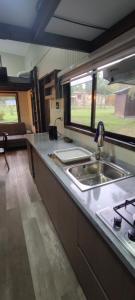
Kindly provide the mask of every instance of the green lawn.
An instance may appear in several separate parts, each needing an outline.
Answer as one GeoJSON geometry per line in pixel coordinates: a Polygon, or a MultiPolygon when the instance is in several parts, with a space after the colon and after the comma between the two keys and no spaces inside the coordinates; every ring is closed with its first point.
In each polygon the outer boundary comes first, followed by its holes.
{"type": "Polygon", "coordinates": [[[7,122],[7,123],[10,122],[17,122],[18,120],[17,112],[16,107],[7,107],[9,106],[2,108],[4,107],[0,106],[0,123],[7,122]]]}
{"type": "MultiPolygon", "coordinates": [[[[101,120],[104,122],[106,130],[112,132],[119,133],[135,137],[135,118],[128,118],[124,119],[116,116],[114,113],[114,108],[112,107],[108,108],[97,108],[96,111],[96,125],[101,120]]],[[[73,108],[71,114],[71,121],[78,124],[81,124],[89,126],[90,120],[90,112],[88,108],[78,108],[80,109],[73,108]]]]}

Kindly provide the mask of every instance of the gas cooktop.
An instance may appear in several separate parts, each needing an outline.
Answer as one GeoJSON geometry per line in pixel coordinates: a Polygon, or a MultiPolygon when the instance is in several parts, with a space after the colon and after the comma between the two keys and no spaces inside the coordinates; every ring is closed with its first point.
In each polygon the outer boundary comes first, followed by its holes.
{"type": "Polygon", "coordinates": [[[110,229],[114,234],[121,242],[128,251],[135,257],[135,198],[129,198],[131,199],[126,199],[125,201],[114,207],[107,207],[97,212],[98,217],[104,222],[106,226],[110,228],[110,229]]]}

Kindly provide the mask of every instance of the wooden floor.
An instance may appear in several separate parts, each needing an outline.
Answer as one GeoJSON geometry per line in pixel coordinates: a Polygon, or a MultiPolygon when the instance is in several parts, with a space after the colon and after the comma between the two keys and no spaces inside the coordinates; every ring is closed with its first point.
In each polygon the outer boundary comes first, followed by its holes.
{"type": "Polygon", "coordinates": [[[8,159],[10,167],[10,171],[8,173],[7,171],[3,157],[0,157],[0,300],[85,300],[85,298],[74,273],[58,238],[42,202],[29,172],[26,149],[21,151],[11,152],[8,153],[8,159]]]}

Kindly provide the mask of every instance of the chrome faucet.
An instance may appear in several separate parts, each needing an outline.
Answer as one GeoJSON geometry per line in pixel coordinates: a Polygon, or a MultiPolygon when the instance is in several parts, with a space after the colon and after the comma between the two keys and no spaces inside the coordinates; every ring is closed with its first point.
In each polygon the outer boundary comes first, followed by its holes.
{"type": "Polygon", "coordinates": [[[95,154],[96,159],[99,160],[101,159],[101,152],[102,152],[101,150],[104,145],[104,140],[105,130],[104,123],[101,121],[100,120],[97,126],[95,137],[95,141],[97,144],[97,148],[98,148],[96,153],[95,154]]]}

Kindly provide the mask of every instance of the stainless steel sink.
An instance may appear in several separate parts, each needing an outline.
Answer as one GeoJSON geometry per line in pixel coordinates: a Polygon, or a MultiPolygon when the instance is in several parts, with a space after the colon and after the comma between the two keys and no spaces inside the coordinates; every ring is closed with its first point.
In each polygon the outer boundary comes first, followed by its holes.
{"type": "Polygon", "coordinates": [[[83,191],[99,186],[110,183],[127,178],[133,176],[128,172],[114,164],[103,161],[95,161],[93,162],[89,162],[76,165],[66,168],[66,172],[68,175],[79,188],[83,191]]]}

